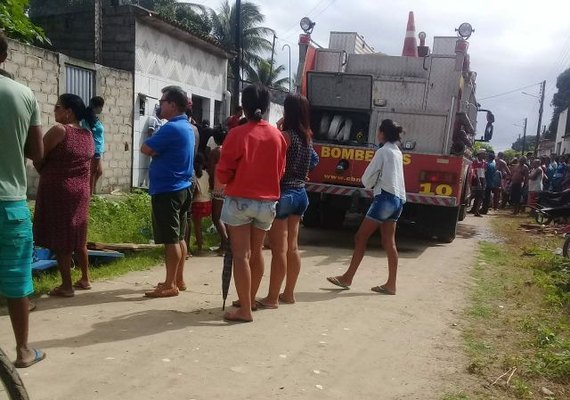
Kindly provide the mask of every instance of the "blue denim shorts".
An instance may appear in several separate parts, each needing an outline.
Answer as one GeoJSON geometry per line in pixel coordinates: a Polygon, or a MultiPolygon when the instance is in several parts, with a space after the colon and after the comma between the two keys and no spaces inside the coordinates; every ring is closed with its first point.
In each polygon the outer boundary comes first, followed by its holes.
{"type": "Polygon", "coordinates": [[[9,298],[23,298],[28,296],[33,293],[32,273],[31,268],[33,253],[33,243],[32,224],[29,209],[25,200],[21,201],[0,201],[0,295],[9,298]]]}
{"type": "Polygon", "coordinates": [[[288,189],[281,192],[281,196],[277,204],[276,211],[276,219],[285,219],[291,216],[302,216],[308,207],[309,201],[305,188],[297,188],[295,189],[288,189]]]}
{"type": "Polygon", "coordinates": [[[276,215],[276,201],[265,201],[232,197],[225,197],[220,218],[222,222],[230,226],[240,226],[252,224],[257,228],[262,230],[267,231],[271,228],[274,219],[276,215]]]}
{"type": "Polygon", "coordinates": [[[404,201],[398,197],[388,192],[384,191],[374,197],[373,201],[368,210],[366,216],[368,218],[378,222],[382,222],[391,221],[396,222],[402,213],[404,201]]]}

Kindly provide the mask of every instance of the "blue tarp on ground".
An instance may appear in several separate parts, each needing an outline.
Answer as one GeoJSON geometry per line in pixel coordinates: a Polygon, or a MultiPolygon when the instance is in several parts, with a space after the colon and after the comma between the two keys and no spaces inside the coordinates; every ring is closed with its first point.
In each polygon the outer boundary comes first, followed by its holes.
{"type": "MultiPolygon", "coordinates": [[[[42,271],[53,268],[57,266],[57,262],[54,258],[53,254],[49,249],[37,248],[34,251],[32,267],[32,271],[42,271]]],[[[124,257],[124,254],[116,251],[87,250],[90,260],[100,263],[109,262],[116,259],[124,257]]]]}

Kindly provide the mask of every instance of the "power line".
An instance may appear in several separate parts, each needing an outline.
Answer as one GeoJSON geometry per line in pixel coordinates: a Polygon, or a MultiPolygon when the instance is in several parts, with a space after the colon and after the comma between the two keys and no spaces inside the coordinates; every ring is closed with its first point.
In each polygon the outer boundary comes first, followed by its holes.
{"type": "Polygon", "coordinates": [[[540,82],[533,84],[523,87],[512,90],[502,93],[486,97],[478,99],[480,101],[486,100],[503,96],[507,95],[526,89],[533,87],[542,83],[540,82]]]}

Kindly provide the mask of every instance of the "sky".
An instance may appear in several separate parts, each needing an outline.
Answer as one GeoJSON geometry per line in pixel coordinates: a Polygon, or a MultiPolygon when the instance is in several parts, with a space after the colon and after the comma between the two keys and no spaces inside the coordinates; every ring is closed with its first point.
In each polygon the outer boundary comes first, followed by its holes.
{"type": "MultiPolygon", "coordinates": [[[[548,125],[552,112],[550,102],[555,91],[556,77],[570,66],[570,2],[566,0],[480,0],[471,2],[443,0],[255,0],[266,18],[264,25],[275,30],[277,35],[276,58],[279,64],[288,65],[288,52],[284,45],[290,45],[293,74],[297,69],[298,51],[297,40],[300,32],[299,22],[302,17],[307,16],[317,23],[311,38],[326,48],[330,31],[355,31],[364,36],[366,41],[378,51],[391,55],[401,55],[407,20],[409,11],[415,11],[416,34],[423,30],[428,35],[427,44],[432,47],[433,36],[455,36],[454,29],[464,22],[470,22],[475,30],[470,40],[471,69],[477,72],[477,96],[482,107],[493,111],[496,119],[494,137],[490,144],[498,151],[509,148],[523,130],[523,118],[528,118],[527,135],[536,135],[538,119],[540,81],[546,80],[545,112],[542,125],[548,125]],[[508,95],[493,97],[511,91],[508,95]]],[[[205,4],[215,9],[220,2],[216,0],[194,0],[190,2],[205,4]]],[[[477,131],[483,131],[485,122],[482,112],[477,131]]]]}

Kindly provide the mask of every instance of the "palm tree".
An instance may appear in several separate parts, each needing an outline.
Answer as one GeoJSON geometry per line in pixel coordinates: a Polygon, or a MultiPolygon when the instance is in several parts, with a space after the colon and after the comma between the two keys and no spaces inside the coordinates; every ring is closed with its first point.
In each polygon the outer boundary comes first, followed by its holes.
{"type": "MultiPolygon", "coordinates": [[[[256,4],[248,2],[241,5],[242,47],[243,54],[241,68],[248,71],[263,60],[258,54],[270,51],[272,46],[266,36],[275,33],[272,29],[259,25],[264,22],[265,18],[256,4]]],[[[235,38],[236,14],[235,5],[230,5],[228,0],[225,0],[220,7],[219,11],[211,13],[212,30],[211,34],[221,45],[227,51],[235,51],[235,38]]],[[[232,72],[234,64],[238,60],[230,60],[230,69],[232,72]]]]}
{"type": "Polygon", "coordinates": [[[251,68],[247,70],[248,80],[253,83],[260,83],[265,86],[280,90],[287,91],[288,78],[279,78],[280,74],[285,71],[285,66],[281,65],[275,67],[275,63],[273,64],[273,68],[271,68],[271,60],[260,60],[255,68],[251,68]]]}

